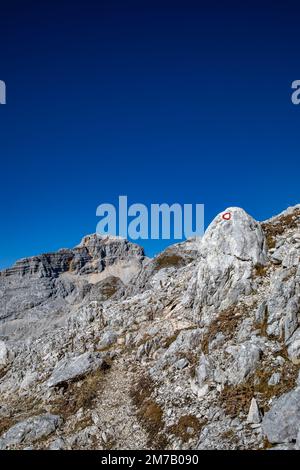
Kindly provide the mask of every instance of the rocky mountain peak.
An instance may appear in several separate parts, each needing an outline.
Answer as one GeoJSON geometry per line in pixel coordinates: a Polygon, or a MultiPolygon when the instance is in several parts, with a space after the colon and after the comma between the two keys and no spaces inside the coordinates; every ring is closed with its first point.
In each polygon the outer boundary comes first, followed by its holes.
{"type": "Polygon", "coordinates": [[[123,286],[140,271],[145,258],[143,248],[124,239],[109,236],[104,237],[94,234],[84,237],[80,244],[72,249],[62,249],[56,252],[39,255],[19,260],[12,267],[0,272],[0,331],[11,332],[12,321],[17,322],[19,328],[14,328],[14,332],[20,335],[28,331],[28,321],[30,322],[29,329],[34,330],[31,321],[37,326],[42,322],[52,327],[53,319],[62,320],[58,312],[67,311],[85,298],[89,294],[93,296],[92,291],[102,297],[101,288],[108,292],[107,283],[103,284],[103,279],[110,278],[113,285],[110,291],[114,293],[116,284],[115,277],[119,279],[118,286],[123,286]]]}
{"type": "Polygon", "coordinates": [[[146,259],[142,248],[123,239],[89,235],[75,248],[22,260],[0,274],[0,449],[46,448],[53,449],[266,449],[300,449],[300,400],[300,208],[299,204],[264,222],[257,222],[241,208],[229,207],[216,216],[202,238],[175,244],[152,259],[146,259]]]}
{"type": "Polygon", "coordinates": [[[80,252],[84,249],[93,260],[99,261],[98,269],[104,266],[108,266],[121,261],[127,261],[134,260],[142,262],[145,257],[144,250],[142,247],[127,240],[121,237],[113,236],[109,235],[105,236],[101,235],[95,233],[84,237],[79,245],[74,249],[80,252]]]}

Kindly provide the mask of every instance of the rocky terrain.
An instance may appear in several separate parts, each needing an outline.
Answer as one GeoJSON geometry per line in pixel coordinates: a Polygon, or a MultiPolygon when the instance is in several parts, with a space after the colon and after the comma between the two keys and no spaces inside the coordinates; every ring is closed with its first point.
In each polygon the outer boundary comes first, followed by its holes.
{"type": "Polygon", "coordinates": [[[114,237],[86,236],[78,247],[21,260],[12,267],[0,273],[0,449],[300,449],[300,204],[262,223],[256,221],[241,208],[227,208],[231,220],[224,220],[221,212],[212,222],[202,238],[173,245],[153,259],[146,258],[142,248],[123,239],[114,237]]]}

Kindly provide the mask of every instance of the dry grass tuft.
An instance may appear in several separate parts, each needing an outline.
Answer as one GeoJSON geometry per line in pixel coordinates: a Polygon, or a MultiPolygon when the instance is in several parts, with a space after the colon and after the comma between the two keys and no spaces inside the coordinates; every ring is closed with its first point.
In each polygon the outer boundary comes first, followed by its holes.
{"type": "Polygon", "coordinates": [[[268,271],[268,267],[260,264],[256,264],[254,267],[254,277],[265,277],[268,271]]]}
{"type": "Polygon", "coordinates": [[[245,312],[245,307],[243,306],[238,307],[232,306],[225,310],[220,313],[210,324],[207,331],[204,336],[202,340],[202,349],[205,354],[208,354],[209,344],[219,332],[222,332],[226,337],[231,338],[240,322],[245,312]]]}
{"type": "Polygon", "coordinates": [[[42,404],[41,400],[32,397],[26,398],[16,396],[9,402],[10,409],[13,410],[13,416],[9,417],[5,417],[1,418],[0,423],[0,436],[5,432],[17,422],[22,421],[32,416],[38,415],[47,412],[46,411],[42,404]]]}
{"type": "Polygon", "coordinates": [[[93,422],[90,416],[88,416],[76,422],[75,426],[73,430],[73,432],[77,432],[90,426],[94,423],[93,422]]]}
{"type": "Polygon", "coordinates": [[[239,444],[240,444],[238,435],[231,429],[228,430],[222,433],[220,437],[223,439],[221,440],[225,440],[228,442],[233,446],[234,446],[234,449],[237,450],[239,449],[239,444]]]}
{"type": "Polygon", "coordinates": [[[268,382],[272,374],[272,370],[267,371],[267,368],[262,368],[258,369],[255,376],[258,380],[258,383],[255,387],[255,392],[260,398],[260,402],[262,407],[264,411],[268,411],[269,407],[268,403],[270,399],[274,397],[278,397],[292,390],[296,386],[296,382],[299,372],[299,368],[289,361],[284,365],[281,371],[281,378],[278,384],[274,385],[269,385],[268,382]]]}
{"type": "Polygon", "coordinates": [[[74,414],[81,408],[88,410],[92,408],[93,404],[99,393],[103,389],[104,383],[103,385],[105,370],[98,370],[83,378],[80,382],[77,382],[66,384],[62,395],[59,395],[52,403],[52,413],[61,415],[65,419],[74,414]]]}
{"type": "Polygon", "coordinates": [[[220,404],[224,409],[226,414],[233,418],[237,417],[241,413],[248,413],[251,401],[254,395],[254,387],[252,382],[247,382],[236,386],[227,385],[226,384],[220,395],[220,404]]]}
{"type": "Polygon", "coordinates": [[[130,393],[133,404],[138,408],[140,408],[143,404],[145,400],[149,398],[154,390],[154,385],[150,377],[146,375],[145,375],[139,378],[139,380],[135,386],[131,388],[131,392],[130,393]]]}
{"type": "Polygon", "coordinates": [[[168,444],[168,441],[163,431],[164,427],[163,412],[160,406],[155,402],[151,400],[147,400],[142,406],[139,410],[137,415],[141,423],[146,431],[148,435],[148,446],[156,450],[162,450],[166,448],[168,444]]]}
{"type": "Polygon", "coordinates": [[[263,444],[263,448],[264,450],[271,449],[273,446],[274,445],[270,443],[266,437],[264,437],[263,444]]]}
{"type": "Polygon", "coordinates": [[[9,369],[8,367],[6,368],[2,368],[0,371],[0,380],[6,375],[9,369]]]}
{"type": "Polygon", "coordinates": [[[269,385],[268,382],[274,370],[265,366],[260,367],[250,379],[242,384],[235,386],[226,385],[220,395],[220,402],[226,413],[233,418],[237,417],[241,412],[248,413],[252,397],[256,397],[259,403],[260,408],[264,412],[268,411],[269,407],[269,402],[271,398],[278,397],[285,393],[287,393],[295,387],[299,371],[300,368],[288,361],[284,365],[281,371],[281,377],[280,382],[276,385],[269,385]]]}
{"type": "Polygon", "coordinates": [[[102,292],[101,292],[105,299],[109,299],[111,297],[119,290],[120,286],[119,282],[119,278],[113,276],[109,276],[109,277],[103,280],[102,283],[102,292]]]}
{"type": "Polygon", "coordinates": [[[162,347],[166,349],[176,340],[180,332],[180,330],[177,330],[174,334],[168,337],[163,339],[162,343],[162,347]]]}
{"type": "Polygon", "coordinates": [[[292,214],[286,215],[281,216],[276,219],[276,222],[272,222],[262,223],[262,227],[266,237],[268,249],[275,248],[276,242],[276,237],[283,234],[287,229],[296,229],[300,224],[300,209],[296,209],[292,214]]]}
{"type": "Polygon", "coordinates": [[[135,387],[131,388],[131,397],[133,404],[138,408],[137,416],[141,424],[147,433],[148,437],[147,445],[152,449],[159,450],[163,450],[167,448],[168,442],[163,430],[164,430],[163,410],[151,397],[151,395],[154,390],[154,385],[149,376],[142,376],[139,380],[135,387]]]}
{"type": "Polygon", "coordinates": [[[183,266],[187,263],[186,262],[183,257],[179,255],[171,253],[163,252],[165,253],[159,254],[155,260],[155,269],[158,270],[165,268],[172,267],[176,267],[178,268],[183,266]]]}
{"type": "Polygon", "coordinates": [[[268,309],[267,304],[264,310],[263,317],[262,321],[258,321],[254,322],[253,327],[256,330],[260,330],[260,334],[261,336],[270,337],[271,340],[270,334],[269,336],[267,332],[268,324],[268,309]]]}
{"type": "Polygon", "coordinates": [[[11,427],[15,424],[15,420],[13,418],[9,417],[4,417],[6,418],[1,418],[0,423],[0,437],[4,433],[11,427]]]}
{"type": "Polygon", "coordinates": [[[184,442],[187,442],[190,438],[197,437],[201,431],[206,422],[201,422],[193,415],[185,415],[179,418],[178,423],[168,428],[168,432],[169,432],[179,438],[184,442]]]}

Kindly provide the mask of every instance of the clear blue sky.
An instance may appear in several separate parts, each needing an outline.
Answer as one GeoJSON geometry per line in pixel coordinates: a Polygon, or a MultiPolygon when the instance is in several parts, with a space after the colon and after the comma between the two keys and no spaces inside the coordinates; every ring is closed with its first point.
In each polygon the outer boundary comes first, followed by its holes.
{"type": "MultiPolygon", "coordinates": [[[[150,203],[205,203],[206,223],[227,206],[241,206],[258,219],[264,219],[300,201],[299,192],[300,107],[291,104],[291,81],[300,79],[299,44],[299,3],[276,1],[142,1],[19,1],[11,0],[1,5],[0,28],[0,79],[7,83],[7,105],[0,107],[1,208],[0,267],[8,266],[18,258],[77,244],[83,235],[94,232],[97,224],[96,207],[103,202],[117,202],[118,195],[127,194],[130,202],[150,203]]],[[[161,250],[166,242],[142,242],[150,256],[161,250]]]]}

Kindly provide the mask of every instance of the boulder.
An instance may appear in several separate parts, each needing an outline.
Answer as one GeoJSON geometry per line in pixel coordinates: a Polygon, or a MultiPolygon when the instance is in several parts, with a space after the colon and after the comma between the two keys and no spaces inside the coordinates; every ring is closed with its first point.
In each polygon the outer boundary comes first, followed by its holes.
{"type": "Polygon", "coordinates": [[[105,365],[105,361],[100,353],[95,353],[87,352],[80,355],[69,358],[65,358],[59,361],[54,369],[50,378],[47,383],[48,387],[52,387],[60,385],[80,378],[93,371],[97,369],[101,369],[105,365]]]}
{"type": "Polygon", "coordinates": [[[26,445],[37,441],[42,438],[47,436],[54,432],[61,424],[62,420],[60,416],[51,414],[45,414],[29,418],[12,426],[8,431],[4,433],[0,439],[0,450],[4,450],[12,446],[23,444],[26,445]]]}
{"type": "Polygon", "coordinates": [[[217,216],[207,229],[201,241],[200,247],[199,266],[197,275],[196,296],[194,304],[195,315],[201,313],[202,320],[204,325],[208,324],[212,318],[212,314],[217,308],[224,309],[236,303],[242,295],[249,295],[252,290],[252,274],[255,266],[265,265],[267,261],[266,244],[265,236],[259,223],[246,213],[243,209],[232,207],[217,216]],[[230,213],[230,220],[224,220],[223,213],[230,213]]]}
{"type": "Polygon", "coordinates": [[[270,443],[287,443],[296,441],[299,429],[300,417],[300,387],[298,387],[292,391],[285,394],[278,398],[269,411],[265,415],[262,422],[262,427],[264,435],[265,435],[270,443]]]}

